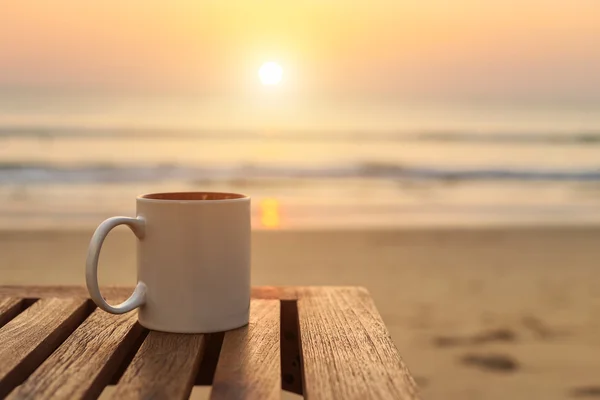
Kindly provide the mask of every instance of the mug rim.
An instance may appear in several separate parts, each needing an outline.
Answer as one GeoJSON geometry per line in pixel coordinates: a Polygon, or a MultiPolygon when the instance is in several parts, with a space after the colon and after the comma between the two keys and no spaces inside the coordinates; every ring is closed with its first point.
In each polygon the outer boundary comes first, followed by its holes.
{"type": "Polygon", "coordinates": [[[138,201],[169,204],[170,203],[193,203],[197,204],[206,203],[229,203],[249,200],[250,196],[244,194],[228,192],[193,191],[178,191],[174,192],[156,192],[139,195],[135,198],[138,201]],[[223,196],[224,198],[203,199],[201,198],[185,198],[186,194],[189,197],[206,195],[207,196],[223,196]],[[235,197],[228,198],[225,196],[233,196],[235,197]],[[181,196],[181,198],[177,198],[177,196],[181,196]],[[167,197],[165,198],[159,198],[161,197],[167,197]]]}

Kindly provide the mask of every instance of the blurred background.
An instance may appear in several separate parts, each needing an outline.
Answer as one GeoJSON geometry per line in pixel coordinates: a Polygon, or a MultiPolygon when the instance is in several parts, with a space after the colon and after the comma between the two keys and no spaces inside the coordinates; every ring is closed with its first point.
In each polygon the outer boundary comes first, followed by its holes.
{"type": "MultiPolygon", "coordinates": [[[[600,284],[597,268],[600,249],[600,5],[596,0],[456,1],[230,1],[129,1],[79,2],[71,0],[23,1],[3,4],[0,19],[0,284],[82,284],[87,241],[98,223],[111,215],[135,215],[135,195],[149,192],[190,190],[243,192],[253,197],[253,284],[344,284],[365,286],[371,291],[392,335],[428,399],[557,398],[600,396],[600,284]]],[[[133,236],[123,229],[109,238],[101,267],[105,284],[132,285],[135,281],[135,250],[133,236]]]]}

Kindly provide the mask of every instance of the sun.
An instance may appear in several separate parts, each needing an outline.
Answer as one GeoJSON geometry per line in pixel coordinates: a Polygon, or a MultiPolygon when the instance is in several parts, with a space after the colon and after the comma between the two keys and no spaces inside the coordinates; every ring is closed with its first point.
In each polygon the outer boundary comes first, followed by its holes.
{"type": "Polygon", "coordinates": [[[283,75],[283,71],[282,67],[278,64],[274,62],[266,62],[260,67],[258,71],[258,75],[260,80],[263,85],[275,85],[280,83],[282,79],[283,75]]]}

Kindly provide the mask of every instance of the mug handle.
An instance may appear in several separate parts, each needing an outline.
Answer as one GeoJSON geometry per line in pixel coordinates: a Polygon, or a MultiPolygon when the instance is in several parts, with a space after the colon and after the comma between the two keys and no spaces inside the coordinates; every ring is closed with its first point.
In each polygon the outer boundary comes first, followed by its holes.
{"type": "Polygon", "coordinates": [[[109,232],[118,225],[126,225],[131,229],[138,239],[142,239],[145,234],[145,223],[142,218],[118,217],[112,217],[102,222],[95,231],[89,245],[86,266],[86,282],[88,291],[92,299],[98,307],[107,312],[115,314],[122,314],[130,311],[144,304],[145,303],[146,285],[140,281],[137,285],[132,295],[122,303],[114,306],[108,304],[102,296],[100,292],[97,275],[99,255],[104,241],[109,232]]]}

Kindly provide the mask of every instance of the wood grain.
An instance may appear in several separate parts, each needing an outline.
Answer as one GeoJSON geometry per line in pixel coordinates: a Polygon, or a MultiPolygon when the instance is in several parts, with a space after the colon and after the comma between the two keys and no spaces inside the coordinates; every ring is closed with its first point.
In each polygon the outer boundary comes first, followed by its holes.
{"type": "Polygon", "coordinates": [[[0,327],[4,326],[5,324],[19,314],[23,307],[23,299],[13,298],[5,298],[0,300],[0,327]]]}
{"type": "Polygon", "coordinates": [[[418,399],[416,385],[407,368],[402,361],[367,291],[361,288],[349,289],[340,290],[322,290],[298,300],[298,309],[304,372],[304,398],[311,399],[418,399]]]}
{"type": "Polygon", "coordinates": [[[280,353],[279,349],[280,337],[279,322],[280,312],[279,301],[273,300],[252,300],[251,304],[249,325],[226,333],[224,339],[219,360],[214,378],[211,399],[277,399],[281,397],[280,360],[280,353]]]}
{"type": "Polygon", "coordinates": [[[53,354],[19,387],[8,397],[13,399],[34,398],[68,399],[87,398],[96,398],[102,391],[120,365],[132,345],[143,332],[143,328],[137,323],[137,313],[133,312],[121,315],[111,315],[99,309],[93,312],[53,354]]]}
{"type": "Polygon", "coordinates": [[[62,299],[44,299],[37,302],[10,321],[0,329],[0,398],[4,396],[23,381],[58,347],[81,322],[88,315],[89,307],[86,300],[62,299]]]}
{"type": "Polygon", "coordinates": [[[206,340],[205,335],[175,334],[151,331],[148,335],[123,376],[119,382],[112,397],[116,399],[184,399],[189,398],[202,357],[206,340]]]}

